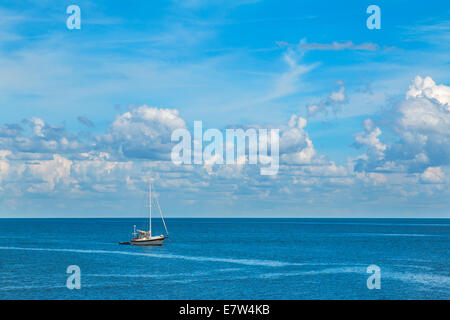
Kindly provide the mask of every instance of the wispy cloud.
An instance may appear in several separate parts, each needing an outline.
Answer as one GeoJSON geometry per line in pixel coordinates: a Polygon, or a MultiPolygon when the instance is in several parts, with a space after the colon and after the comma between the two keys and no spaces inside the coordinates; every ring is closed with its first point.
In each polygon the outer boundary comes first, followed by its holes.
{"type": "Polygon", "coordinates": [[[379,46],[377,44],[368,42],[368,43],[355,44],[351,41],[345,42],[337,42],[337,41],[330,43],[307,43],[303,39],[299,44],[295,45],[296,44],[292,44],[282,41],[276,41],[277,45],[281,46],[296,47],[299,49],[308,50],[328,50],[335,51],[348,50],[371,51],[379,50],[379,46]]]}
{"type": "Polygon", "coordinates": [[[399,27],[404,30],[405,37],[405,41],[418,41],[425,42],[436,45],[441,46],[449,46],[450,40],[450,20],[440,20],[436,21],[430,21],[419,24],[404,26],[399,27]]]}
{"type": "Polygon", "coordinates": [[[77,120],[84,125],[90,128],[93,128],[95,126],[93,122],[86,117],[84,116],[81,116],[77,117],[77,120]]]}

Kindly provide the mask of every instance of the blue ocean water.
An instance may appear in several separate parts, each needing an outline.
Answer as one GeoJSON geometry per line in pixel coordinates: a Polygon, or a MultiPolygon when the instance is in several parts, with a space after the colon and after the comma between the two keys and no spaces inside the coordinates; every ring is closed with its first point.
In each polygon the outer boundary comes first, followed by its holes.
{"type": "MultiPolygon", "coordinates": [[[[171,237],[162,247],[139,247],[118,245],[119,241],[129,241],[133,225],[144,228],[148,222],[144,219],[0,219],[0,299],[450,299],[450,219],[176,219],[166,219],[171,237]],[[381,290],[369,290],[366,284],[367,278],[366,267],[373,264],[381,267],[381,290]],[[68,290],[66,269],[71,264],[81,268],[81,290],[68,290]]],[[[152,223],[155,230],[163,231],[162,225],[156,219],[152,223]]]]}

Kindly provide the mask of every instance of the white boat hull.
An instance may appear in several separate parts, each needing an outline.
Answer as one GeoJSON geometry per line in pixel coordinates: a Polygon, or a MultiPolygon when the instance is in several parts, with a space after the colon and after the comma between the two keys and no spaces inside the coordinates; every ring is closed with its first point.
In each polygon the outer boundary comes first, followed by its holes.
{"type": "Polygon", "coordinates": [[[153,237],[149,239],[135,239],[131,240],[131,244],[137,246],[160,246],[166,238],[164,236],[161,236],[157,237],[153,237]]]}

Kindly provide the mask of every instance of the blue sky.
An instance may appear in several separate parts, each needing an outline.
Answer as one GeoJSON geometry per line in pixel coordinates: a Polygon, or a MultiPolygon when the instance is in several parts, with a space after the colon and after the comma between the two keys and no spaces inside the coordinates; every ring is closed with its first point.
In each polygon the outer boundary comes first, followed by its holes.
{"type": "Polygon", "coordinates": [[[151,175],[168,216],[355,217],[449,217],[450,147],[449,71],[450,7],[446,1],[345,1],[267,1],[175,0],[169,1],[4,1],[0,4],[0,214],[5,217],[144,216],[145,178],[151,175]],[[202,120],[205,128],[225,128],[231,126],[260,126],[280,129],[285,136],[280,173],[275,177],[262,177],[253,166],[214,166],[174,166],[167,158],[171,130],[181,125],[191,129],[194,120],[202,120]],[[367,6],[377,4],[381,10],[381,30],[369,30],[366,26],[367,6]],[[66,8],[73,3],[81,8],[81,30],[68,30],[66,8]],[[300,126],[299,118],[306,119],[307,126],[300,126]]]}

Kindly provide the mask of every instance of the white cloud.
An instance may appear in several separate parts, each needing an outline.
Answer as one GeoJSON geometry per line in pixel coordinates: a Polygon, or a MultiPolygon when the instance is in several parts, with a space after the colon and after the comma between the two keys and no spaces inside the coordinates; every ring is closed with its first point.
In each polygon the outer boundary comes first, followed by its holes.
{"type": "MultiPolygon", "coordinates": [[[[8,150],[0,150],[0,184],[4,178],[9,175],[10,169],[10,165],[8,160],[6,158],[12,153],[8,150]]],[[[1,190],[1,184],[0,186],[0,192],[1,190]]]]}
{"type": "Polygon", "coordinates": [[[420,76],[416,76],[413,82],[410,86],[408,91],[406,95],[407,99],[414,98],[421,98],[436,99],[441,105],[446,106],[448,111],[450,111],[450,87],[443,85],[438,85],[433,81],[431,77],[420,78],[420,76]]]}
{"type": "Polygon", "coordinates": [[[385,174],[372,172],[357,172],[356,175],[357,179],[361,180],[364,184],[369,185],[376,186],[383,185],[387,182],[387,178],[385,174]]]}
{"type": "Polygon", "coordinates": [[[306,106],[308,116],[312,117],[320,113],[327,115],[330,110],[336,115],[341,108],[343,104],[347,102],[346,89],[342,84],[337,91],[331,91],[326,99],[322,99],[319,103],[312,104],[306,106]]]}
{"type": "Polygon", "coordinates": [[[330,44],[312,43],[301,43],[299,46],[300,48],[308,50],[331,50],[335,51],[344,50],[357,50],[370,51],[374,51],[378,49],[378,45],[371,43],[363,43],[355,45],[352,41],[340,43],[336,41],[330,44]]]}
{"type": "Polygon", "coordinates": [[[38,136],[39,137],[43,137],[45,136],[43,132],[43,130],[45,126],[45,124],[43,120],[39,118],[34,117],[30,119],[30,126],[32,127],[34,135],[38,136]]]}
{"type": "Polygon", "coordinates": [[[34,178],[38,179],[38,181],[43,181],[43,183],[37,183],[38,189],[34,186],[30,187],[28,191],[32,192],[39,191],[39,192],[46,191],[50,191],[54,190],[56,184],[60,182],[65,183],[69,183],[66,179],[70,177],[71,171],[72,161],[69,160],[57,154],[53,155],[53,160],[43,161],[37,161],[28,165],[27,166],[27,172],[34,178]]]}
{"type": "Polygon", "coordinates": [[[310,164],[315,160],[319,160],[316,156],[316,152],[312,142],[305,129],[307,124],[307,120],[297,115],[292,115],[287,126],[281,128],[280,133],[280,158],[282,162],[293,164],[310,164]]]}
{"type": "Polygon", "coordinates": [[[345,91],[345,87],[343,86],[341,86],[339,90],[335,92],[331,92],[329,98],[331,101],[336,102],[344,102],[346,98],[345,91]]]}
{"type": "Polygon", "coordinates": [[[410,171],[423,171],[426,166],[433,166],[450,165],[450,120],[449,97],[450,87],[443,85],[436,85],[432,79],[428,77],[424,78],[416,77],[407,94],[405,99],[398,107],[397,111],[400,115],[396,122],[396,131],[400,139],[397,143],[393,144],[388,153],[390,158],[394,160],[401,161],[408,167],[410,171]]]}
{"type": "Polygon", "coordinates": [[[9,174],[9,172],[10,166],[8,161],[4,160],[0,160],[0,182],[2,182],[3,178],[9,174]]]}
{"type": "Polygon", "coordinates": [[[53,126],[48,124],[42,119],[33,116],[30,120],[23,120],[29,126],[24,128],[18,124],[11,124],[0,126],[0,148],[11,150],[14,154],[21,153],[27,153],[31,154],[42,153],[52,154],[56,153],[61,154],[63,153],[78,152],[88,147],[75,135],[67,131],[61,126],[53,126]]]}
{"type": "MultiPolygon", "coordinates": [[[[201,201],[208,199],[231,201],[254,199],[269,201],[276,199],[283,201],[306,201],[311,204],[331,204],[344,198],[360,201],[365,198],[364,194],[372,191],[389,196],[415,197],[427,188],[436,188],[440,183],[444,183],[444,168],[438,165],[432,165],[434,155],[429,153],[424,146],[416,141],[419,150],[407,155],[408,160],[393,157],[392,150],[397,145],[381,141],[382,130],[369,118],[363,123],[364,131],[355,136],[355,144],[366,149],[365,153],[346,166],[338,165],[317,152],[307,130],[308,120],[293,114],[285,126],[280,126],[280,169],[278,175],[271,177],[261,176],[257,165],[219,165],[212,161],[202,166],[176,166],[162,156],[162,152],[171,149],[170,138],[172,130],[187,125],[177,110],[149,107],[144,105],[118,115],[109,127],[107,133],[92,137],[96,142],[79,143],[80,148],[63,148],[63,138],[78,142],[78,137],[63,129],[49,125],[44,120],[36,118],[29,122],[29,133],[18,130],[23,140],[27,139],[33,143],[56,141],[58,153],[51,154],[51,159],[38,148],[25,152],[14,144],[12,149],[0,150],[0,197],[5,200],[26,197],[27,193],[33,193],[35,197],[55,196],[87,199],[93,196],[114,198],[118,195],[136,196],[138,192],[144,192],[146,178],[151,176],[159,187],[181,199],[193,199],[201,201]],[[408,176],[408,167],[412,166],[413,160],[416,165],[425,166],[418,174],[408,176]],[[366,164],[358,167],[358,161],[366,164]]],[[[14,142],[8,134],[14,127],[6,128],[4,138],[14,142]]],[[[412,124],[398,127],[404,132],[412,130],[412,124]]],[[[409,98],[407,102],[415,102],[419,99],[429,98],[409,98]]],[[[342,96],[336,96],[335,100],[342,100],[342,96]]],[[[404,135],[398,135],[399,139],[406,139],[404,135]]],[[[397,112],[402,120],[404,113],[397,112]]]]}
{"type": "Polygon", "coordinates": [[[92,152],[84,156],[87,158],[80,161],[74,161],[72,168],[72,173],[78,183],[84,183],[88,184],[92,182],[101,183],[102,181],[108,181],[112,179],[115,179],[122,174],[126,175],[126,173],[132,170],[132,161],[126,161],[122,162],[109,160],[109,154],[105,153],[100,153],[92,152]]]}
{"type": "Polygon", "coordinates": [[[140,107],[124,113],[117,116],[111,125],[107,133],[96,137],[97,142],[100,149],[104,148],[112,153],[117,153],[128,158],[168,159],[171,151],[171,134],[173,130],[186,127],[185,121],[179,117],[179,112],[175,109],[160,109],[144,105],[140,107]]]}
{"type": "Polygon", "coordinates": [[[429,98],[423,97],[417,98],[409,98],[401,103],[398,110],[402,117],[398,119],[398,123],[405,132],[413,134],[417,133],[422,134],[427,136],[431,134],[450,135],[450,109],[448,109],[446,104],[437,103],[429,98]]]}
{"type": "Polygon", "coordinates": [[[358,133],[355,137],[355,147],[367,146],[368,151],[365,157],[361,156],[356,160],[357,164],[355,167],[357,171],[368,170],[392,170],[406,172],[422,172],[429,167],[438,167],[444,165],[450,165],[450,111],[448,107],[448,94],[450,87],[443,85],[438,85],[429,77],[424,78],[416,77],[406,94],[406,98],[394,107],[390,112],[389,116],[394,115],[394,119],[388,123],[394,124],[389,130],[396,134],[390,143],[382,144],[380,137],[382,133],[381,129],[375,126],[372,120],[368,119],[364,121],[364,132],[358,133]]]}
{"type": "Polygon", "coordinates": [[[10,150],[0,150],[0,159],[4,159],[8,156],[12,154],[10,150]]]}
{"type": "MultiPolygon", "coordinates": [[[[331,43],[306,43],[306,39],[302,39],[297,46],[299,49],[308,50],[329,50],[333,51],[348,50],[374,51],[379,49],[378,44],[372,43],[367,43],[355,44],[351,41],[345,42],[339,42],[335,41],[331,43]]],[[[295,45],[282,41],[275,42],[280,46],[293,46],[295,45]]]]}
{"type": "Polygon", "coordinates": [[[298,63],[302,55],[292,50],[288,50],[283,56],[283,60],[288,66],[288,70],[284,72],[275,79],[275,82],[273,87],[268,94],[261,99],[258,99],[262,102],[283,97],[287,96],[294,93],[298,91],[300,83],[300,76],[314,69],[318,64],[308,65],[298,63]]]}
{"type": "Polygon", "coordinates": [[[428,167],[420,176],[421,181],[425,183],[439,183],[443,182],[444,178],[444,174],[440,167],[428,167]]]}
{"type": "Polygon", "coordinates": [[[386,149],[386,145],[385,145],[378,139],[381,134],[381,130],[377,127],[375,127],[373,122],[370,118],[363,121],[364,132],[357,133],[355,137],[356,146],[360,147],[361,146],[366,146],[368,150],[368,156],[379,160],[384,158],[384,153],[386,149]]]}

